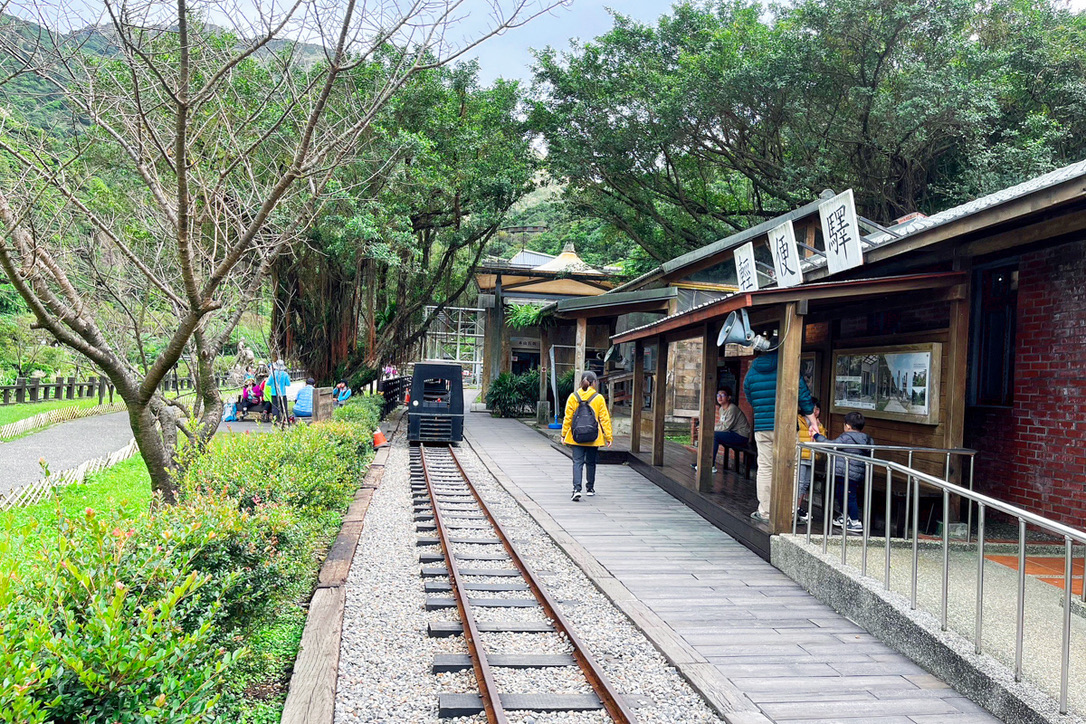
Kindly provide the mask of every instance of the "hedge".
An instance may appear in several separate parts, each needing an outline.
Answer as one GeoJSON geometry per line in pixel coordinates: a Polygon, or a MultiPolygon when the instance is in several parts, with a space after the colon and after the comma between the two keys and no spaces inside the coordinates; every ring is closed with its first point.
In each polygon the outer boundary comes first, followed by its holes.
{"type": "Polygon", "coordinates": [[[318,567],[371,457],[372,429],[380,412],[380,396],[361,396],[329,422],[295,427],[282,433],[220,436],[208,451],[188,461],[179,483],[181,493],[177,506],[154,504],[147,511],[85,509],[81,515],[61,517],[56,538],[43,544],[34,530],[12,531],[1,544],[17,551],[21,540],[35,541],[36,551],[22,555],[19,566],[0,572],[0,722],[197,722],[247,719],[245,686],[254,676],[267,675],[267,663],[249,647],[286,619],[294,620],[315,586],[318,567]]]}

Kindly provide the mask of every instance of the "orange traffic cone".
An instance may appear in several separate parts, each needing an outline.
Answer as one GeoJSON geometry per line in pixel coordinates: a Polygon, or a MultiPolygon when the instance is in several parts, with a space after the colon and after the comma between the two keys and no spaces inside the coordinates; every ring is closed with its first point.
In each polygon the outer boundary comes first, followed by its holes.
{"type": "Polygon", "coordinates": [[[378,426],[375,430],[374,435],[373,446],[375,449],[389,445],[389,443],[385,436],[378,426]]]}

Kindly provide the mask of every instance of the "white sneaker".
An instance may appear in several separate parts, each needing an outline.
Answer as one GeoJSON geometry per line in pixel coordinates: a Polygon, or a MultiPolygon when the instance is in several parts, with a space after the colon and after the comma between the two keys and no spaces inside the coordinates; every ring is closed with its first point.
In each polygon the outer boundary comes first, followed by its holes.
{"type": "Polygon", "coordinates": [[[596,494],[594,490],[595,489],[591,490],[587,490],[586,495],[589,497],[594,497],[596,494]]]}
{"type": "Polygon", "coordinates": [[[571,496],[571,501],[574,502],[579,502],[581,498],[581,492],[579,491],[574,491],[571,496]]]}
{"type": "Polygon", "coordinates": [[[833,527],[840,528],[845,526],[848,533],[863,533],[863,525],[861,521],[849,518],[846,525],[843,516],[837,516],[833,521],[833,527]]]}
{"type": "MultiPolygon", "coordinates": [[[[696,471],[698,470],[698,465],[696,464],[691,464],[691,468],[696,471]]],[[[714,474],[718,472],[717,466],[713,466],[712,471],[714,474]]]]}

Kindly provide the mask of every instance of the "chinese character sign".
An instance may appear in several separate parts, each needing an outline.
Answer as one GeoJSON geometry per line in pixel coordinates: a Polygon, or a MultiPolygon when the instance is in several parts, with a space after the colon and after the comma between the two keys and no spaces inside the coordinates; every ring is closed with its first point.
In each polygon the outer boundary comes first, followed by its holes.
{"type": "Polygon", "coordinates": [[[734,254],[738,286],[742,292],[759,290],[754,258],[753,242],[749,242],[735,249],[734,254]]]}
{"type": "Polygon", "coordinates": [[[799,265],[799,257],[792,221],[787,221],[768,232],[768,240],[772,253],[778,288],[784,288],[802,284],[803,278],[799,265]]]}
{"type": "Polygon", "coordinates": [[[863,261],[862,247],[854,201],[853,193],[851,189],[820,204],[819,209],[826,252],[828,267],[831,274],[862,265],[863,261]]]}

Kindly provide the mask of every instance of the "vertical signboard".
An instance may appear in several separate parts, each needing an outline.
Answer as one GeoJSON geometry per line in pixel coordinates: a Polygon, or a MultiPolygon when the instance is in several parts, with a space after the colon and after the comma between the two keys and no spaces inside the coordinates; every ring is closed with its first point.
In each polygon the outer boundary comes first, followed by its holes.
{"type": "Polygon", "coordinates": [[[863,261],[862,247],[854,201],[853,193],[850,189],[818,205],[825,245],[825,251],[829,272],[832,274],[862,265],[863,261]]]}
{"type": "Polygon", "coordinates": [[[749,242],[734,250],[734,261],[736,269],[737,281],[740,291],[746,292],[759,290],[754,256],[753,242],[749,242]]]}
{"type": "Polygon", "coordinates": [[[792,222],[789,220],[768,232],[768,240],[772,253],[778,288],[792,287],[803,283],[803,277],[799,265],[799,258],[797,245],[792,222]]]}

